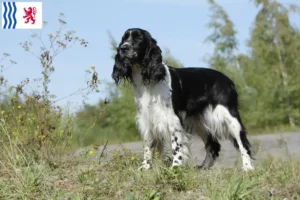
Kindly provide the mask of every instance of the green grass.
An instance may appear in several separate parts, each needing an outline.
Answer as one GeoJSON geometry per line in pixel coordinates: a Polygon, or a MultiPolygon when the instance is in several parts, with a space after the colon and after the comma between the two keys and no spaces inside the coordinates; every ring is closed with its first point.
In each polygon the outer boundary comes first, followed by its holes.
{"type": "Polygon", "coordinates": [[[299,126],[291,127],[287,125],[277,125],[279,126],[268,127],[258,128],[254,128],[249,131],[248,132],[249,135],[258,135],[265,134],[263,135],[270,134],[280,134],[284,132],[298,132],[300,131],[300,127],[299,126]]]}
{"type": "MultiPolygon", "coordinates": [[[[125,149],[119,152],[115,152],[110,158],[103,157],[99,160],[101,149],[97,147],[105,143],[99,143],[85,148],[81,155],[74,156],[72,152],[78,148],[74,143],[74,135],[82,133],[84,138],[85,132],[78,132],[75,119],[67,115],[62,115],[63,110],[49,112],[50,105],[39,103],[20,104],[14,96],[9,105],[1,110],[0,121],[0,199],[79,199],[115,199],[138,200],[181,199],[264,199],[300,199],[300,161],[292,160],[281,160],[275,157],[268,157],[260,161],[255,171],[244,173],[240,168],[233,164],[233,168],[222,169],[214,168],[210,170],[197,170],[190,166],[186,166],[182,168],[172,169],[156,158],[153,162],[153,168],[148,171],[137,171],[143,159],[141,155],[133,153],[125,149]]],[[[261,144],[259,140],[252,140],[253,154],[261,153],[261,144]]],[[[277,142],[278,147],[283,148],[288,152],[286,141],[281,137],[277,142]]]]}
{"type": "Polygon", "coordinates": [[[29,152],[24,149],[22,150],[13,143],[6,145],[1,154],[0,191],[0,199],[124,199],[128,200],[147,199],[226,199],[230,200],[241,199],[300,199],[300,161],[289,160],[285,161],[272,157],[268,157],[261,161],[255,171],[245,172],[241,171],[240,167],[236,168],[221,169],[215,168],[208,170],[198,170],[188,166],[182,168],[172,169],[168,166],[164,164],[158,159],[154,159],[152,169],[148,171],[137,171],[142,159],[141,155],[131,153],[129,150],[115,151],[112,156],[108,158],[102,157],[99,162],[99,152],[89,147],[81,155],[74,157],[65,155],[63,159],[60,157],[53,157],[50,159],[45,159],[37,152],[29,152]]]}

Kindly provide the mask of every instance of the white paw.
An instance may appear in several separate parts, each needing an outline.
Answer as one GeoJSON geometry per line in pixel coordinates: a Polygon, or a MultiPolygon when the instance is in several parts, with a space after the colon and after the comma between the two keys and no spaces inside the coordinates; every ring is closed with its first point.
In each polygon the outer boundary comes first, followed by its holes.
{"type": "Polygon", "coordinates": [[[182,164],[183,163],[179,162],[176,160],[177,161],[173,161],[172,166],[171,168],[175,168],[181,166],[182,164]]]}
{"type": "Polygon", "coordinates": [[[150,166],[149,161],[145,161],[147,160],[143,161],[142,166],[137,169],[142,170],[144,169],[149,170],[150,168],[150,166]]]}
{"type": "Polygon", "coordinates": [[[249,171],[254,170],[254,167],[250,164],[247,164],[243,165],[243,170],[245,171],[249,171]]]}

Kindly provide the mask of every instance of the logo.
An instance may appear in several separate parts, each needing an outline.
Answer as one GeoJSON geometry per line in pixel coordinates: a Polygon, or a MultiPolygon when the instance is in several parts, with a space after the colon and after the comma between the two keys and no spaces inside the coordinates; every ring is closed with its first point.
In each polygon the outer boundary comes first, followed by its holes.
{"type": "Polygon", "coordinates": [[[32,21],[32,25],[33,23],[34,25],[36,20],[34,19],[36,14],[36,7],[29,7],[27,11],[26,8],[24,8],[25,16],[22,17],[27,19],[25,22],[26,24],[29,23],[29,20],[32,21]]]}
{"type": "Polygon", "coordinates": [[[42,17],[42,2],[2,2],[2,29],[42,29],[43,24],[42,17]]]}

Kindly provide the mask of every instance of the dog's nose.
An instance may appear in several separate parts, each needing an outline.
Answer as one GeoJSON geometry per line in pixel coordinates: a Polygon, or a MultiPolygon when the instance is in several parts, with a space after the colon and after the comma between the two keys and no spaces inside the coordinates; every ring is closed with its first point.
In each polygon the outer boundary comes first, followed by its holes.
{"type": "Polygon", "coordinates": [[[120,51],[127,51],[130,47],[130,45],[125,43],[126,44],[121,45],[120,49],[122,50],[120,51]]]}

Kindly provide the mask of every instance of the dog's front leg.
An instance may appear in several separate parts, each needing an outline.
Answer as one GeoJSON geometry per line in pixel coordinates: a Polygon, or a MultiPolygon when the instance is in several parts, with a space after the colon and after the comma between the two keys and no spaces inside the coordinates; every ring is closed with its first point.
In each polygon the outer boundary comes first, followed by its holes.
{"type": "Polygon", "coordinates": [[[171,135],[172,149],[173,159],[172,168],[175,166],[179,166],[185,163],[190,157],[190,152],[188,138],[187,134],[181,126],[182,125],[177,124],[170,127],[171,135]]]}
{"type": "Polygon", "coordinates": [[[149,141],[145,141],[144,148],[144,159],[142,163],[142,166],[139,168],[143,168],[147,170],[150,169],[150,161],[152,160],[153,154],[151,147],[151,143],[149,141]]]}

